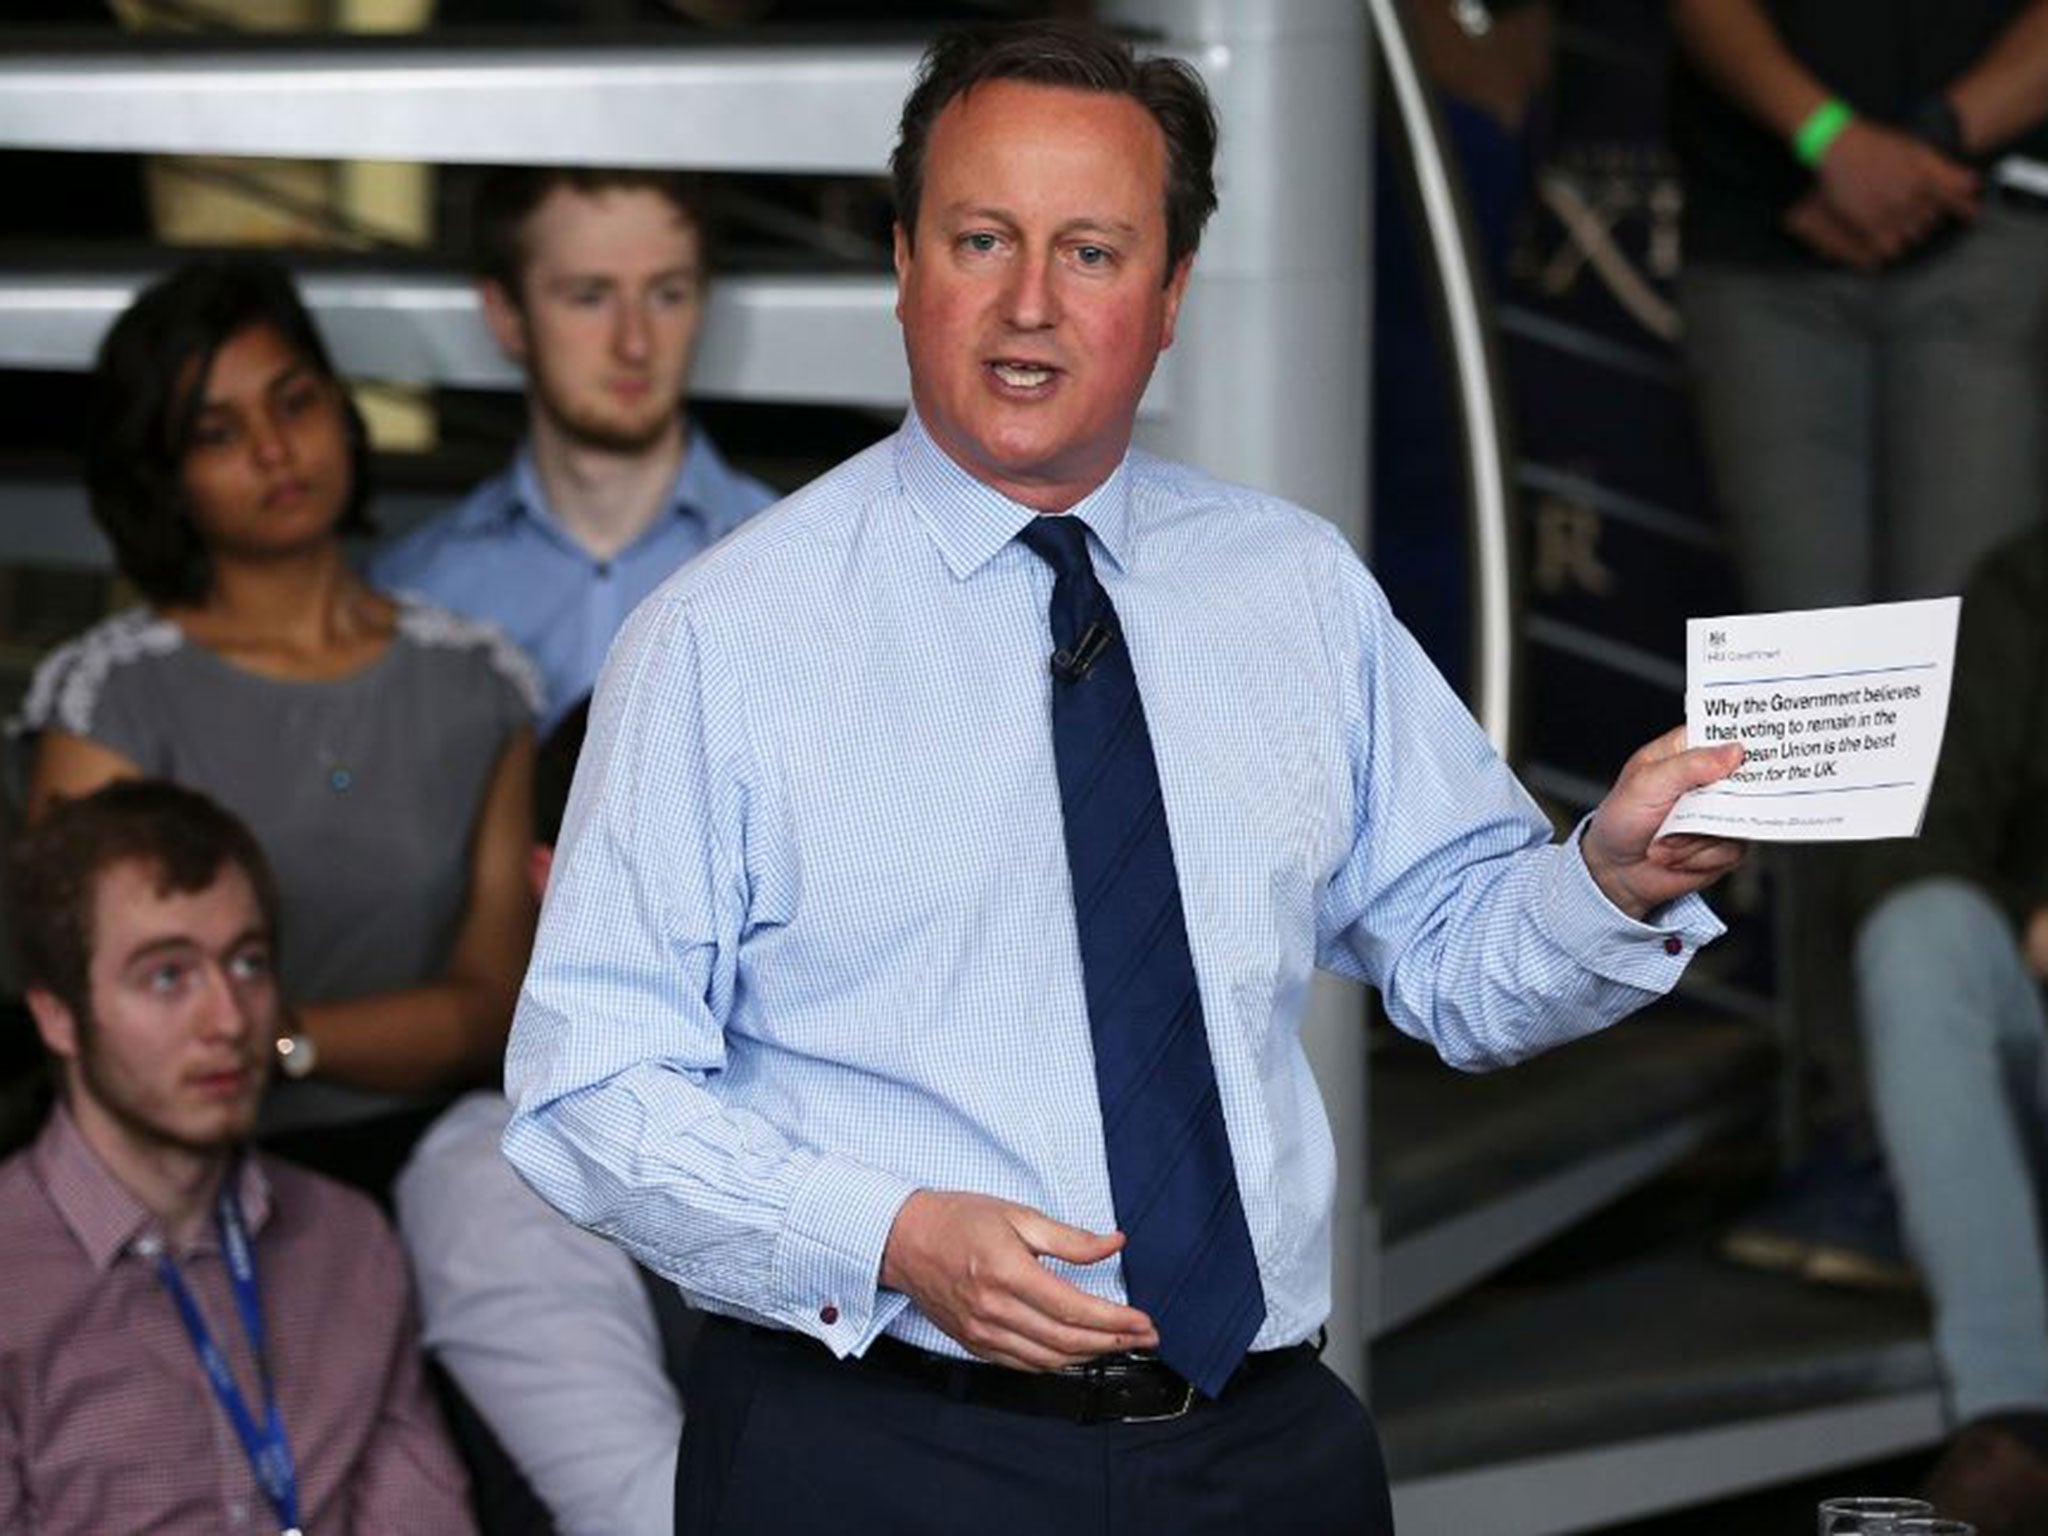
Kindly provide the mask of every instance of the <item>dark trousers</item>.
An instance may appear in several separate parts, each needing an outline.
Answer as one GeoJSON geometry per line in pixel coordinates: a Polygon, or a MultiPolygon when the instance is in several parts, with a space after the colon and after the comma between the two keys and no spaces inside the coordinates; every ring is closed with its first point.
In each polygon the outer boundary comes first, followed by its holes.
{"type": "Polygon", "coordinates": [[[1341,1380],[1309,1356],[1173,1421],[1143,1424],[1081,1424],[950,1400],[939,1392],[853,1361],[839,1362],[812,1341],[710,1320],[699,1336],[690,1368],[677,1486],[677,1536],[838,1536],[869,1532],[900,1536],[1157,1536],[1393,1536],[1385,1471],[1370,1416],[1341,1380]]]}

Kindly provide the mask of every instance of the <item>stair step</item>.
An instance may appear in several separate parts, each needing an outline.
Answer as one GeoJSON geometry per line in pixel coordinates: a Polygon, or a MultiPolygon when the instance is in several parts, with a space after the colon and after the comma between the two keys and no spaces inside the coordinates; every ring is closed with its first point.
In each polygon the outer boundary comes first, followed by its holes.
{"type": "Polygon", "coordinates": [[[1546,1285],[1488,1285],[1374,1346],[1372,1393],[1396,1476],[1411,1477],[1465,1466],[1546,1454],[1622,1439],[1929,1388],[1937,1383],[1925,1305],[1918,1297],[1844,1291],[1739,1268],[1711,1256],[1703,1238],[1546,1285]]]}
{"type": "Polygon", "coordinates": [[[1742,1125],[1763,1125],[1771,1102],[1777,1052],[1766,1029],[1673,1004],[1508,1071],[1474,1076],[1445,1068],[1426,1047],[1401,1039],[1378,1042],[1371,1066],[1371,1159],[1381,1239],[1376,1332],[1400,1326],[1663,1171],[1710,1139],[1742,1125]]]}
{"type": "Polygon", "coordinates": [[[1708,1237],[1694,1235],[1592,1270],[1547,1277],[1544,1263],[1524,1265],[1373,1346],[1371,1392],[1406,1533],[1533,1533],[1579,1529],[1925,1447],[1940,1434],[1940,1391],[1924,1301],[1913,1295],[1848,1292],[1738,1268],[1712,1257],[1708,1237]]]}
{"type": "Polygon", "coordinates": [[[1402,1238],[1702,1110],[1763,1104],[1774,1086],[1776,1051],[1766,1029],[1668,1005],[1503,1072],[1464,1074],[1444,1066],[1427,1046],[1397,1036],[1377,1046],[1371,1061],[1371,1169],[1384,1240],[1402,1238]]]}

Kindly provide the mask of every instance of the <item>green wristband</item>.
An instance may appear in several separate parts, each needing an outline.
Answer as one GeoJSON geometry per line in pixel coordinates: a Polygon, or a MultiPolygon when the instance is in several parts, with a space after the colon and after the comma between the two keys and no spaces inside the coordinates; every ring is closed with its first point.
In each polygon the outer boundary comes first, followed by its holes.
{"type": "Polygon", "coordinates": [[[1828,99],[1814,109],[1793,135],[1792,145],[1796,159],[1808,169],[1816,169],[1841,133],[1854,121],[1855,113],[1846,102],[1837,97],[1828,99]]]}

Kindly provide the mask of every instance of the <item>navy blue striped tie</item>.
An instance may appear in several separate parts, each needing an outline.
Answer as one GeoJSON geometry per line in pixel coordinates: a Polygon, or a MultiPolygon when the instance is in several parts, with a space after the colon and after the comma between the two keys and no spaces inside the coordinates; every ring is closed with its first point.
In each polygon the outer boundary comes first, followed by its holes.
{"type": "Polygon", "coordinates": [[[1055,645],[1052,725],[1108,1168],[1118,1225],[1128,1238],[1122,1257],[1127,1296],[1156,1324],[1162,1358],[1208,1396],[1220,1394],[1265,1318],[1265,1302],[1234,1170],[1189,944],[1155,758],[1133,668],[1114,609],[1094,575],[1084,523],[1068,515],[1040,515],[1018,537],[1056,572],[1049,616],[1055,645]]]}

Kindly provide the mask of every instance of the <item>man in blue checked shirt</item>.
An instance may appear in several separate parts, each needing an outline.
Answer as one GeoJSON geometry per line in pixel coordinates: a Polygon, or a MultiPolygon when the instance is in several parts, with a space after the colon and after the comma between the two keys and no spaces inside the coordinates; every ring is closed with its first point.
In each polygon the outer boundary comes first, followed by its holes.
{"type": "Polygon", "coordinates": [[[1677,732],[1640,751],[1589,822],[1561,845],[1333,528],[1293,505],[1130,449],[1137,403],[1172,330],[1213,192],[1214,116],[1197,75],[1086,27],[1044,22],[939,39],[905,107],[896,156],[898,301],[914,388],[903,429],[756,520],[665,585],[630,621],[605,669],[510,1050],[508,1156],[548,1199],[675,1281],[704,1310],[678,1467],[679,1532],[1391,1531],[1388,1490],[1369,1417],[1314,1351],[1330,1302],[1331,1139],[1298,1032],[1314,966],[1377,985],[1395,1021],[1462,1067],[1501,1065],[1601,1027],[1664,992],[1719,926],[1696,894],[1741,856],[1729,842],[1652,837],[1680,793],[1732,771],[1736,749],[1685,751],[1677,732]]]}
{"type": "Polygon", "coordinates": [[[406,591],[497,626],[532,658],[544,679],[543,738],[590,687],[624,617],[677,567],[774,499],[772,490],[729,466],[707,434],[689,421],[684,400],[703,312],[708,272],[704,220],[690,183],[671,172],[513,168],[488,172],[479,185],[474,218],[483,315],[497,342],[527,377],[528,437],[511,465],[459,504],[378,555],[370,573],[380,587],[406,591]]]}

